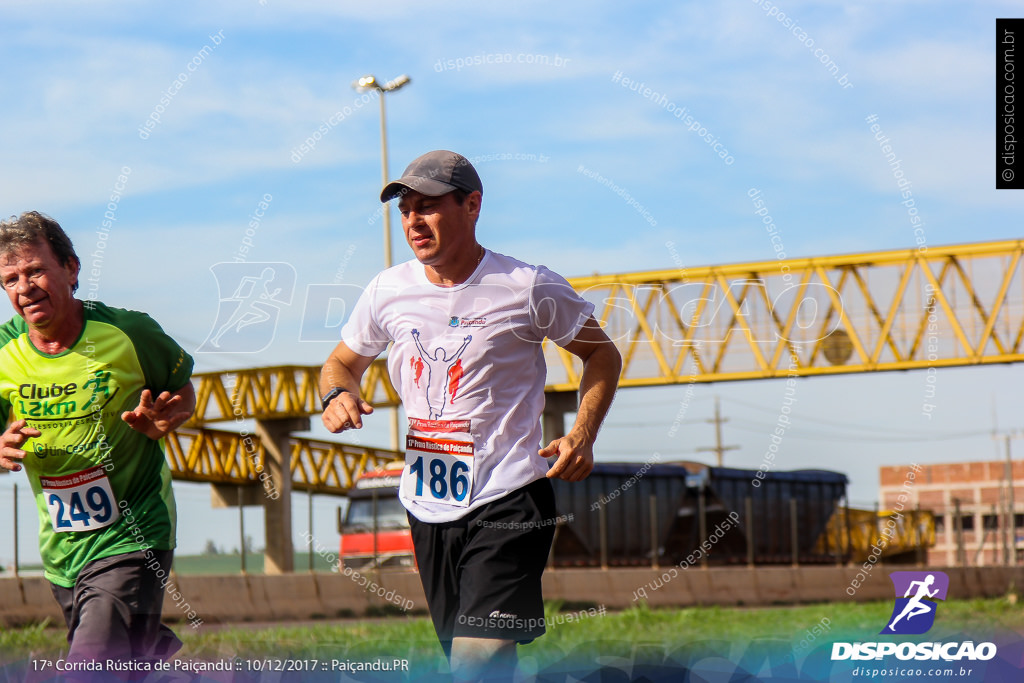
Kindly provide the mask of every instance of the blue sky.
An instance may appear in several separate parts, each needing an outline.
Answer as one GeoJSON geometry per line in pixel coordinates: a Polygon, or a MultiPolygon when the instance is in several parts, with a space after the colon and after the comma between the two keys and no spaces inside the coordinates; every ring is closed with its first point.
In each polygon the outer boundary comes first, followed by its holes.
{"type": "MultiPolygon", "coordinates": [[[[566,276],[673,268],[669,240],[689,266],[770,259],[775,253],[746,193],[761,189],[790,257],[908,248],[915,240],[891,172],[865,119],[872,114],[897,151],[923,217],[928,246],[1020,237],[1021,193],[994,190],[994,18],[1015,14],[1014,3],[753,1],[706,3],[521,2],[505,7],[458,1],[439,8],[414,2],[351,3],[255,1],[218,3],[6,2],[0,7],[4,158],[0,173],[0,213],[48,212],[68,230],[84,258],[94,251],[114,185],[123,186],[103,248],[97,296],[109,304],[148,311],[191,351],[207,338],[217,318],[219,295],[212,265],[233,260],[260,201],[270,195],[246,259],[288,263],[297,274],[291,304],[282,306],[272,345],[261,353],[197,353],[199,370],[323,361],[332,343],[298,341],[307,286],[334,283],[363,286],[382,265],[378,102],[362,100],[350,83],[369,72],[384,80],[408,73],[413,82],[387,99],[392,177],[423,151],[448,147],[475,159],[486,189],[478,238],[491,249],[547,265],[566,276]],[[684,109],[733,160],[729,163],[672,111],[684,109]],[[597,173],[630,193],[643,212],[582,171],[597,173]],[[295,151],[323,125],[328,129],[296,162],[295,151]],[[623,78],[642,84],[665,99],[623,87],[623,78]],[[838,65],[834,76],[818,57],[838,65]]],[[[850,474],[852,502],[870,506],[877,494],[877,465],[995,457],[991,418],[996,405],[1001,428],[1018,428],[1020,367],[942,370],[935,420],[921,418],[922,372],[802,380],[796,418],[778,468],[824,467],[850,474]]],[[[702,458],[693,449],[713,444],[713,396],[721,395],[732,466],[758,467],[784,391],[779,381],[697,386],[683,423],[670,437],[683,388],[622,391],[600,443],[599,459],[702,458]]],[[[212,533],[220,545],[233,546],[233,511],[209,511],[205,487],[180,485],[182,552],[197,552],[212,533]]],[[[333,499],[317,501],[318,537],[333,544],[333,499]]],[[[21,555],[32,557],[35,519],[23,494],[21,555]]],[[[12,540],[0,530],[0,564],[10,561],[12,540]]],[[[387,446],[383,428],[361,435],[365,442],[387,446]]],[[[259,513],[253,509],[246,522],[259,538],[259,513]]],[[[4,501],[15,477],[0,477],[4,501]]],[[[396,229],[396,260],[407,255],[396,229]]]]}

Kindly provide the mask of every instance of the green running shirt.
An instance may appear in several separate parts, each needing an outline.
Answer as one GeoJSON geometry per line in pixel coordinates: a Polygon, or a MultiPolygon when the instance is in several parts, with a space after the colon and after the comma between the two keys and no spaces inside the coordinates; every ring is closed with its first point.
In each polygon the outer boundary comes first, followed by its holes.
{"type": "Polygon", "coordinates": [[[163,391],[177,391],[189,381],[194,360],[147,315],[91,301],[84,304],[85,323],[81,335],[69,350],[53,356],[36,349],[29,339],[27,323],[18,315],[0,327],[0,409],[43,433],[26,441],[23,463],[35,496],[40,522],[40,550],[47,580],[61,586],[72,588],[79,573],[87,563],[101,558],[152,548],[166,551],[175,547],[176,510],[162,440],[155,441],[129,427],[119,415],[137,406],[143,389],[148,387],[155,397],[163,391]]]}

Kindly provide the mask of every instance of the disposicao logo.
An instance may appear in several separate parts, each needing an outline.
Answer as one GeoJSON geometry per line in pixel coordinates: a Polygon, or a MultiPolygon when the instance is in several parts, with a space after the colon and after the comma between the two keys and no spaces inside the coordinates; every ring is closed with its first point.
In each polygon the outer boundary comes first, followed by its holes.
{"type": "MultiPolygon", "coordinates": [[[[920,635],[930,630],[934,623],[939,600],[945,600],[948,594],[949,578],[943,571],[900,571],[890,573],[896,596],[893,611],[880,635],[920,635]]],[[[903,661],[910,660],[926,661],[991,660],[997,653],[996,645],[990,642],[975,643],[971,641],[959,642],[834,642],[831,655],[831,660],[881,660],[892,655],[903,661]]]]}
{"type": "Polygon", "coordinates": [[[949,578],[943,571],[900,571],[890,573],[890,578],[893,583],[896,595],[895,605],[891,616],[887,624],[879,634],[917,635],[926,633],[933,626],[937,609],[937,600],[945,600],[948,594],[949,578]]]}

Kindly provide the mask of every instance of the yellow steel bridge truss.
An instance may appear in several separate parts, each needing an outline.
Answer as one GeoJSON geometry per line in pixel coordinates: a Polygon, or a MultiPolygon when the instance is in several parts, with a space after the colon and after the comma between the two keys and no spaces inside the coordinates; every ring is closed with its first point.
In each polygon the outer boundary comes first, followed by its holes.
{"type": "MultiPolygon", "coordinates": [[[[226,484],[251,485],[258,483],[261,475],[267,468],[267,456],[264,444],[256,435],[206,428],[181,428],[168,436],[165,443],[168,461],[174,478],[180,480],[226,484]]],[[[403,457],[399,452],[292,436],[289,440],[292,486],[292,490],[344,495],[362,473],[403,457]]]]}
{"type": "MultiPolygon", "coordinates": [[[[628,387],[1016,362],[1024,359],[1024,276],[1021,272],[1022,240],[813,258],[795,259],[574,278],[570,284],[596,306],[596,316],[622,352],[624,365],[619,386],[628,387]]],[[[240,435],[209,429],[204,425],[250,419],[266,420],[319,415],[318,366],[282,366],[195,374],[197,408],[193,420],[168,441],[169,458],[175,478],[220,483],[256,483],[255,462],[240,435]]],[[[394,452],[292,438],[292,475],[297,489],[342,494],[360,473],[397,456],[394,452]]],[[[547,342],[548,391],[573,391],[578,387],[581,366],[575,357],[547,342]]],[[[377,360],[368,369],[362,385],[363,397],[376,407],[396,407],[400,400],[388,377],[385,361],[377,360]]]]}
{"type": "MultiPolygon", "coordinates": [[[[1021,265],[1022,240],[872,253],[575,278],[571,285],[596,304],[599,318],[624,355],[620,387],[817,375],[1012,362],[1023,360],[1024,318],[1021,265]]],[[[560,349],[550,351],[548,390],[572,390],[578,385],[580,365],[560,349]]]]}

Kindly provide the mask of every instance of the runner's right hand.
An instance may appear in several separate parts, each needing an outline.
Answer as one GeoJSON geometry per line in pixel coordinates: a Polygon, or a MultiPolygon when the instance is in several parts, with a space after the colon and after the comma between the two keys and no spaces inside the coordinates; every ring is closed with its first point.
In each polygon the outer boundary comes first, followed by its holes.
{"type": "Polygon", "coordinates": [[[361,415],[373,413],[373,407],[359,396],[347,391],[340,394],[332,400],[322,414],[322,422],[331,433],[338,433],[353,428],[359,430],[362,426],[361,415]]]}
{"type": "Polygon", "coordinates": [[[20,462],[27,454],[21,447],[27,439],[41,436],[41,431],[26,426],[27,421],[23,419],[11,423],[0,437],[0,467],[12,471],[19,471],[23,468],[20,462]]]}

